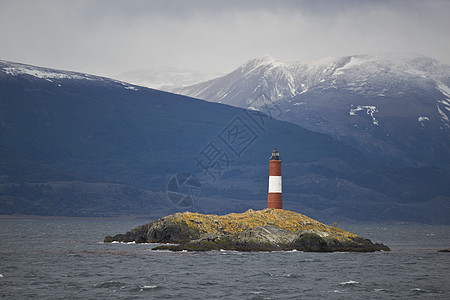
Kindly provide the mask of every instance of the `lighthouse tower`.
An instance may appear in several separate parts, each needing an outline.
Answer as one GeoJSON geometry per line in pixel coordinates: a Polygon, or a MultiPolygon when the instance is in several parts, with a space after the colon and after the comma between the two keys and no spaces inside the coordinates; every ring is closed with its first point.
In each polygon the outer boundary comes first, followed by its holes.
{"type": "Polygon", "coordinates": [[[279,151],[275,148],[272,153],[271,158],[269,162],[269,178],[268,199],[268,203],[267,207],[269,208],[282,209],[282,188],[281,165],[281,161],[279,157],[279,151]]]}

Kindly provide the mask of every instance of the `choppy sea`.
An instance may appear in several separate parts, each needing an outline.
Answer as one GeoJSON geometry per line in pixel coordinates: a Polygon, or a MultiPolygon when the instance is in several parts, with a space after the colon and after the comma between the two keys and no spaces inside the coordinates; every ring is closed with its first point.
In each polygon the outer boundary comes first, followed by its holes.
{"type": "Polygon", "coordinates": [[[437,250],[450,248],[450,226],[404,225],[344,225],[340,227],[370,239],[388,245],[393,251],[373,253],[331,253],[269,252],[247,253],[227,251],[215,251],[199,253],[155,251],[151,250],[156,244],[106,244],[102,242],[105,235],[123,233],[146,221],[57,219],[2,219],[0,221],[0,297],[7,299],[106,299],[286,299],[290,298],[303,299],[450,299],[450,253],[441,253],[437,250]]]}

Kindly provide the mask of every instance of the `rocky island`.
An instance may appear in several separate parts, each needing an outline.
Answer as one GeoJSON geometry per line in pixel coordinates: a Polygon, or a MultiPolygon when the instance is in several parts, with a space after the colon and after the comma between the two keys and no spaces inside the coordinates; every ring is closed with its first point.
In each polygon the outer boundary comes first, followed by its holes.
{"type": "Polygon", "coordinates": [[[166,243],[175,244],[175,245],[159,245],[153,250],[194,251],[225,250],[248,251],[288,251],[293,250],[313,252],[332,252],[336,251],[349,252],[359,252],[390,251],[388,247],[382,244],[373,243],[369,240],[347,231],[331,226],[326,225],[299,213],[281,209],[268,209],[256,211],[250,209],[243,213],[233,213],[222,216],[186,212],[173,214],[143,225],[139,226],[124,234],[118,234],[114,236],[106,236],[104,242],[166,243]]]}

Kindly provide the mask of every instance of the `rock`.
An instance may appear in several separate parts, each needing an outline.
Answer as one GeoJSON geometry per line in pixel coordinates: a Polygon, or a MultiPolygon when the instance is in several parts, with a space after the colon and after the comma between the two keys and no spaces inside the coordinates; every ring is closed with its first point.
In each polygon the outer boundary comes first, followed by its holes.
{"type": "Polygon", "coordinates": [[[246,244],[244,243],[264,244],[276,246],[279,245],[287,245],[295,241],[298,236],[296,233],[285,229],[282,229],[272,225],[266,225],[253,228],[238,233],[232,236],[232,240],[237,243],[246,244]]]}
{"type": "Polygon", "coordinates": [[[147,242],[160,243],[175,243],[179,245],[162,245],[153,249],[160,250],[166,249],[176,251],[186,250],[193,251],[226,250],[249,251],[269,251],[292,250],[320,252],[347,251],[362,252],[390,250],[387,246],[380,244],[374,244],[369,240],[335,227],[328,226],[301,214],[281,209],[267,209],[258,211],[251,210],[240,214],[235,213],[222,216],[193,213],[187,212],[174,214],[137,227],[127,233],[114,236],[106,236],[104,241],[134,242],[139,243],[147,242]]]}

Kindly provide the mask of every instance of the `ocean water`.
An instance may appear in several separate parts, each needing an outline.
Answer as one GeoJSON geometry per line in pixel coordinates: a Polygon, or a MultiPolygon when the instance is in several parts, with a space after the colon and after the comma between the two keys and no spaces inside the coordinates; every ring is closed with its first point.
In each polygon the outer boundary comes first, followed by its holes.
{"type": "Polygon", "coordinates": [[[4,299],[109,299],[283,299],[450,299],[450,253],[440,253],[436,250],[450,248],[450,226],[398,225],[344,225],[340,227],[391,247],[392,251],[373,253],[326,253],[276,252],[246,253],[227,251],[215,251],[199,253],[155,251],[150,249],[157,244],[103,244],[104,236],[128,231],[145,221],[50,219],[28,220],[0,219],[0,297],[4,299]]]}

